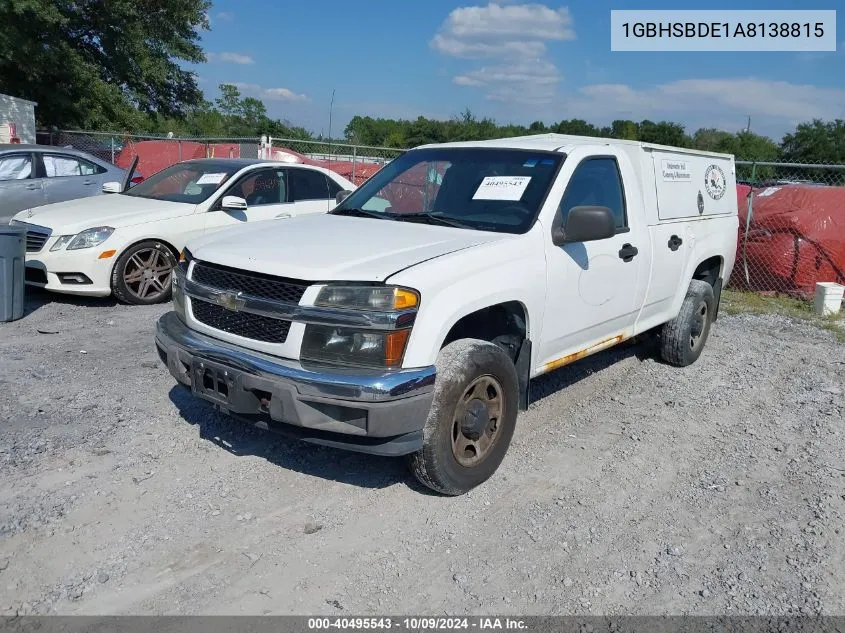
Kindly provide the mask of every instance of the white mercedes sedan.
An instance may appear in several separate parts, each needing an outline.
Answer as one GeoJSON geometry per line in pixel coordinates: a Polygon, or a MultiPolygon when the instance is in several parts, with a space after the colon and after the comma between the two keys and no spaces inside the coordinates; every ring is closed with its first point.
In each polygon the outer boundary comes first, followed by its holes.
{"type": "Polygon", "coordinates": [[[18,212],[9,223],[26,228],[26,284],[57,292],[91,296],[114,296],[121,302],[132,304],[152,304],[170,300],[170,275],[186,242],[199,235],[254,221],[269,220],[313,213],[325,213],[335,206],[338,195],[356,189],[352,183],[334,172],[318,167],[248,159],[212,159],[184,161],[165,169],[123,192],[119,183],[105,183],[103,190],[112,194],[42,206],[18,212]]]}

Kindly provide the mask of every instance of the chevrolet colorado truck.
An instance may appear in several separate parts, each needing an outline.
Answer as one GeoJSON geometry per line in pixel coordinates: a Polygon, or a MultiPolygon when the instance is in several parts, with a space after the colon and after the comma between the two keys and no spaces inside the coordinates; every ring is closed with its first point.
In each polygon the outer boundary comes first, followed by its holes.
{"type": "Polygon", "coordinates": [[[734,266],[738,220],[733,156],[626,141],[550,134],[496,140],[429,145],[405,152],[352,192],[340,192],[331,212],[233,228],[189,242],[172,277],[173,309],[157,321],[155,338],[158,354],[176,380],[229,415],[323,445],[382,455],[406,456],[412,472],[425,485],[446,495],[460,495],[487,480],[501,464],[515,431],[518,412],[529,405],[529,380],[642,333],[656,333],[663,360],[684,367],[698,360],[717,315],[722,285],[734,266]]]}

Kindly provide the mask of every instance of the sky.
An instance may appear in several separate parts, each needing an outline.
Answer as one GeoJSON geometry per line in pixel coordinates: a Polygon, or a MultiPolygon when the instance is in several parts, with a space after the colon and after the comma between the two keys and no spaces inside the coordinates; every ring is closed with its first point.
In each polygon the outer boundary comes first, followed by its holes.
{"type": "MultiPolygon", "coordinates": [[[[209,61],[192,67],[207,97],[215,98],[219,83],[235,83],[244,95],[262,98],[270,114],[317,133],[338,137],[354,114],[393,118],[452,118],[468,108],[478,117],[488,116],[503,124],[581,118],[598,125],[608,125],[613,119],[668,120],[684,123],[690,133],[703,126],[735,131],[746,127],[751,116],[751,130],[778,139],[798,123],[814,119],[845,119],[845,9],[840,0],[816,0],[812,9],[840,9],[837,15],[837,52],[611,52],[610,47],[610,10],[628,7],[625,2],[598,0],[558,3],[485,2],[434,0],[413,3],[407,0],[214,0],[208,15],[212,27],[201,36],[209,61]]],[[[795,9],[795,0],[751,0],[741,3],[710,0],[686,8],[729,9],[795,9]]],[[[677,0],[650,0],[646,9],[678,9],[677,0]]]]}

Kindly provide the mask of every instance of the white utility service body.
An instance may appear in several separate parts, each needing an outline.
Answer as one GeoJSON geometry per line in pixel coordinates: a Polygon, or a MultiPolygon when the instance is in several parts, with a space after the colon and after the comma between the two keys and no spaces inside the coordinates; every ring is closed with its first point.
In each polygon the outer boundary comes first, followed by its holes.
{"type": "MultiPolygon", "coordinates": [[[[502,456],[484,465],[469,454],[510,441],[487,438],[466,421],[452,447],[469,455],[446,476],[430,463],[433,420],[452,405],[443,402],[443,366],[445,352],[457,339],[475,341],[495,358],[491,342],[506,351],[515,366],[520,408],[527,406],[528,380],[659,326],[664,327],[665,357],[678,365],[695,361],[717,312],[721,286],[729,278],[734,264],[738,221],[733,156],[626,141],[551,134],[485,141],[422,146],[398,158],[395,171],[416,160],[424,166],[479,164],[488,153],[496,163],[471,184],[468,209],[497,196],[512,203],[484,206],[478,217],[455,210],[431,213],[425,224],[394,214],[386,221],[365,216],[386,206],[375,190],[394,176],[376,174],[327,215],[296,218],[272,227],[244,226],[188,243],[188,264],[174,275],[176,310],[158,321],[156,340],[160,355],[176,379],[235,416],[264,415],[310,441],[372,453],[411,455],[417,477],[437,490],[455,495],[490,477],[502,456]],[[365,328],[407,330],[400,363],[380,368],[333,361],[314,364],[301,353],[308,329],[348,323],[365,328]],[[196,266],[213,267],[263,279],[296,280],[304,289],[294,306],[249,297],[248,288],[208,287],[191,278],[196,266]],[[314,305],[319,295],[342,283],[414,293],[409,309],[379,312],[314,305]],[[193,301],[247,314],[281,319],[289,329],[283,341],[269,342],[195,318],[193,301]],[[196,385],[203,358],[233,382],[223,394],[196,385]],[[257,405],[240,393],[259,390],[287,403],[278,409],[257,405]],[[532,169],[548,165],[542,191],[531,192],[532,169]],[[506,224],[529,208],[534,211],[518,229],[506,224]],[[520,176],[500,172],[506,162],[521,163],[520,176]],[[491,231],[482,214],[504,218],[491,231]],[[570,239],[580,231],[595,235],[581,242],[570,239]],[[530,195],[539,196],[535,206],[523,204],[530,195]],[[496,335],[497,318],[507,325],[496,335]]],[[[499,380],[486,391],[502,390],[502,397],[473,398],[472,420],[499,406],[502,419],[511,417],[510,368],[488,371],[499,380]]],[[[452,167],[447,168],[435,196],[442,195],[452,167]]]]}

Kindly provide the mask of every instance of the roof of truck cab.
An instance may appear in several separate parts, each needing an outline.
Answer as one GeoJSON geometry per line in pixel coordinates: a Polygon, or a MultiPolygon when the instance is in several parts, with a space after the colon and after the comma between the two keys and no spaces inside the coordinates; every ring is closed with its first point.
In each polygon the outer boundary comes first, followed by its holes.
{"type": "Polygon", "coordinates": [[[423,145],[414,149],[441,147],[483,147],[506,149],[519,149],[549,151],[565,151],[569,148],[586,145],[599,146],[619,146],[628,149],[637,147],[647,150],[654,149],[681,153],[732,159],[732,155],[728,154],[668,146],[637,141],[608,138],[571,135],[550,133],[477,141],[466,141],[423,145]]]}

